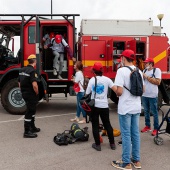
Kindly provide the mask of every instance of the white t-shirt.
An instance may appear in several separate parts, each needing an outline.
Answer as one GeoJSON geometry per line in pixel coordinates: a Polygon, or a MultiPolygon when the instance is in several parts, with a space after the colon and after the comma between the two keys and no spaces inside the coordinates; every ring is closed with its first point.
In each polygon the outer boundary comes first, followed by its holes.
{"type": "MultiPolygon", "coordinates": [[[[158,97],[158,86],[151,83],[146,79],[144,80],[145,86],[145,92],[143,94],[144,97],[154,98],[158,97]]],[[[158,68],[156,68],[154,75],[156,76],[153,78],[157,78],[161,79],[161,70],[158,68]]],[[[150,77],[153,77],[153,69],[149,71],[147,70],[145,73],[146,75],[150,77]]]]}
{"type": "Polygon", "coordinates": [[[75,82],[78,83],[79,83],[80,91],[80,92],[84,92],[83,86],[84,82],[84,77],[82,71],[77,71],[75,75],[75,82]]]}
{"type": "MultiPolygon", "coordinates": [[[[108,87],[112,88],[114,85],[114,84],[110,78],[103,76],[96,76],[97,80],[96,94],[95,101],[95,107],[102,108],[108,108],[108,100],[107,96],[108,92],[108,87]]],[[[92,91],[92,95],[91,98],[94,99],[95,89],[95,79],[93,76],[89,81],[86,91],[86,94],[90,94],[92,91]]]]}
{"type": "MultiPolygon", "coordinates": [[[[123,92],[121,96],[119,96],[118,109],[118,114],[124,115],[128,113],[133,114],[140,113],[141,111],[141,97],[139,96],[135,96],[131,94],[128,90],[123,87],[124,86],[130,89],[130,77],[131,71],[130,69],[126,67],[123,67],[118,69],[115,80],[115,85],[123,88],[123,92]]],[[[137,67],[134,66],[129,66],[133,69],[137,67]]],[[[139,70],[142,77],[143,78],[142,72],[139,70]]],[[[143,84],[144,86],[144,81],[143,84]]]]}
{"type": "Polygon", "coordinates": [[[51,43],[53,46],[51,47],[53,51],[62,52],[64,52],[64,47],[68,46],[68,45],[64,39],[62,37],[62,43],[57,44],[55,41],[55,38],[52,38],[51,43]]]}

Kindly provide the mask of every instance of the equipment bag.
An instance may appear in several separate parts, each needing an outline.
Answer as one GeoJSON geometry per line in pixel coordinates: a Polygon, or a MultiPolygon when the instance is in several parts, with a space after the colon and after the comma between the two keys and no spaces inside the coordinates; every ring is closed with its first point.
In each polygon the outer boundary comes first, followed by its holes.
{"type": "Polygon", "coordinates": [[[78,141],[88,141],[89,137],[88,131],[88,127],[86,127],[82,129],[80,129],[79,125],[77,123],[73,123],[71,126],[71,133],[72,137],[76,140],[73,142],[78,141]]]}
{"type": "Polygon", "coordinates": [[[141,74],[140,75],[139,70],[140,69],[136,68],[133,70],[131,67],[127,66],[123,66],[129,68],[131,70],[130,79],[130,89],[128,89],[128,88],[124,86],[124,88],[128,90],[132,95],[137,96],[142,96],[143,92],[143,82],[141,74]]]}
{"type": "Polygon", "coordinates": [[[62,133],[57,133],[56,137],[55,135],[53,139],[53,140],[57,145],[61,146],[62,145],[66,145],[74,143],[73,142],[73,138],[70,133],[70,130],[66,130],[62,133]]]}
{"type": "Polygon", "coordinates": [[[56,137],[55,135],[53,139],[54,143],[55,143],[60,146],[62,145],[66,145],[75,143],[77,141],[88,141],[89,137],[88,131],[88,127],[84,127],[83,129],[80,129],[79,125],[75,123],[74,122],[71,126],[71,130],[66,130],[62,133],[57,133],[56,137]]]}

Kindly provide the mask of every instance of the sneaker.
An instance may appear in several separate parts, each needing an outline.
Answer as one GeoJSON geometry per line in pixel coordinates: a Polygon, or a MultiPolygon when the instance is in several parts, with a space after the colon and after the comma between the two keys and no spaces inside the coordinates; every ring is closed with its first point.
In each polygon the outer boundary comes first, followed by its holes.
{"type": "Polygon", "coordinates": [[[155,129],[153,130],[151,135],[154,136],[156,136],[157,132],[157,130],[155,129]]]}
{"type": "Polygon", "coordinates": [[[116,148],[115,144],[113,143],[114,144],[110,144],[110,148],[113,150],[117,149],[116,148]]]}
{"type": "Polygon", "coordinates": [[[147,126],[145,127],[141,130],[142,133],[145,132],[151,131],[151,128],[147,126]]]}
{"type": "Polygon", "coordinates": [[[135,167],[133,168],[140,169],[141,169],[141,165],[140,161],[136,161],[132,159],[131,160],[131,164],[135,167]]]}
{"type": "Polygon", "coordinates": [[[54,68],[53,70],[53,74],[56,75],[57,75],[57,69],[54,68]]]}
{"type": "Polygon", "coordinates": [[[116,168],[124,170],[132,170],[132,167],[130,163],[123,163],[123,161],[121,160],[117,160],[119,161],[112,161],[111,165],[112,163],[112,167],[113,166],[116,168]]]}
{"type": "Polygon", "coordinates": [[[84,119],[80,121],[78,121],[79,124],[83,124],[86,123],[86,120],[84,119]]]}
{"type": "Polygon", "coordinates": [[[58,79],[62,80],[63,78],[62,79],[61,75],[58,75],[58,79]]]}
{"type": "Polygon", "coordinates": [[[96,145],[94,142],[92,145],[92,149],[93,148],[98,151],[101,151],[101,146],[100,145],[96,145]]]}
{"type": "Polygon", "coordinates": [[[120,147],[122,145],[122,141],[119,141],[118,144],[120,147]]]}
{"type": "Polygon", "coordinates": [[[77,116],[74,118],[69,120],[72,122],[79,122],[79,118],[77,116]]]}

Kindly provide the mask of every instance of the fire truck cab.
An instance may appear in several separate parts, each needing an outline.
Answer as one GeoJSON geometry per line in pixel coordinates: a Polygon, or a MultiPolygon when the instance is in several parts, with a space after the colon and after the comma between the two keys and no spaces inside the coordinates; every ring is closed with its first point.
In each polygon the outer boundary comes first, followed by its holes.
{"type": "MultiPolygon", "coordinates": [[[[121,61],[120,56],[123,50],[130,49],[134,51],[136,55],[135,56],[136,58],[134,64],[142,70],[144,70],[144,66],[143,61],[148,57],[153,58],[155,63],[155,67],[161,68],[162,73],[162,83],[163,81],[167,91],[169,91],[170,75],[170,70],[169,63],[170,65],[169,54],[169,47],[168,38],[165,33],[161,33],[161,26],[153,26],[153,20],[102,20],[82,19],[81,26],[79,36],[79,56],[81,59],[85,68],[84,69],[84,73],[90,77],[92,76],[90,68],[96,60],[102,63],[104,67],[104,75],[114,80],[116,72],[119,67],[121,61]]],[[[115,102],[119,101],[118,100],[114,92],[112,90],[109,98],[115,102]]],[[[159,99],[162,103],[162,96],[160,92],[159,99]]]]}
{"type": "Polygon", "coordinates": [[[61,14],[63,15],[55,14],[51,15],[45,14],[38,15],[32,14],[12,14],[6,15],[0,14],[1,19],[0,22],[0,84],[1,102],[6,111],[12,114],[22,114],[26,111],[26,107],[25,102],[22,97],[18,84],[17,78],[18,78],[20,68],[28,64],[27,57],[31,54],[36,54],[37,61],[36,70],[38,76],[39,84],[39,100],[44,99],[48,100],[49,97],[56,93],[64,93],[66,97],[67,94],[74,95],[71,87],[73,86],[71,79],[74,72],[73,65],[73,61],[65,51],[64,58],[64,66],[62,74],[63,79],[61,80],[57,79],[57,76],[53,75],[53,59],[54,57],[51,48],[45,49],[43,47],[44,43],[43,41],[43,37],[51,32],[55,34],[61,34],[64,38],[70,47],[73,52],[73,56],[76,57],[76,49],[75,51],[76,38],[75,17],[80,15],[78,14],[61,14]],[[15,47],[18,46],[18,51],[17,53],[15,47]],[[52,17],[56,17],[58,19],[52,19],[52,17]]]}

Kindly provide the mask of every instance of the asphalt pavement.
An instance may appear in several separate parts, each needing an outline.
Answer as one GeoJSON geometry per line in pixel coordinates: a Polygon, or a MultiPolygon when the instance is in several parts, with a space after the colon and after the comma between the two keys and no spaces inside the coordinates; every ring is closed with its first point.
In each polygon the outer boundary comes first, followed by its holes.
{"type": "MultiPolygon", "coordinates": [[[[80,127],[88,126],[89,136],[89,141],[85,142],[78,142],[64,146],[58,146],[53,141],[54,136],[59,133],[71,128],[72,122],[69,120],[74,117],[76,112],[76,98],[68,96],[66,100],[63,95],[56,95],[48,104],[44,101],[38,104],[36,118],[36,126],[41,128],[41,132],[38,133],[38,138],[30,139],[23,138],[23,115],[12,115],[6,112],[0,104],[0,170],[112,170],[117,169],[111,166],[111,161],[121,159],[121,147],[116,143],[120,140],[120,136],[115,138],[116,144],[116,150],[111,150],[109,144],[107,137],[103,137],[102,150],[101,152],[94,150],[91,146],[94,141],[93,139],[92,132],[91,123],[85,124],[81,124],[80,127]]],[[[170,166],[169,160],[170,152],[170,137],[165,134],[158,135],[163,138],[163,145],[159,146],[155,144],[151,135],[151,131],[147,133],[141,133],[141,162],[143,170],[168,170],[170,166]]],[[[113,128],[119,129],[119,126],[117,112],[117,106],[109,100],[110,114],[110,118],[113,128]]],[[[140,128],[144,128],[144,117],[140,117],[140,128]]],[[[165,114],[169,108],[165,106],[162,108],[165,114]]],[[[162,119],[162,115],[160,112],[159,117],[160,123],[162,119]]],[[[164,122],[162,128],[166,128],[166,122],[164,122]]],[[[151,117],[152,125],[153,123],[153,117],[151,117]]]]}

